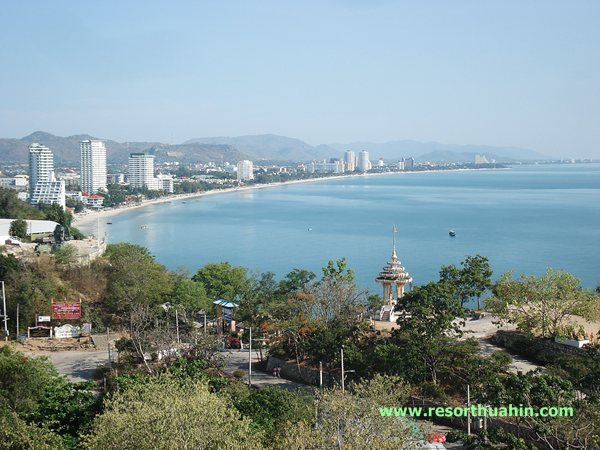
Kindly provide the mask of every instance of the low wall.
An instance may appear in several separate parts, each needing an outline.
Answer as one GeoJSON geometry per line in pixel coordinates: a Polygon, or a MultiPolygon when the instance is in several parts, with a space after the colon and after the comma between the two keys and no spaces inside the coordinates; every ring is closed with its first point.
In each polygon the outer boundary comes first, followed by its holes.
{"type": "Polygon", "coordinates": [[[544,339],[533,337],[523,333],[512,331],[498,330],[495,335],[491,338],[491,342],[544,365],[554,361],[559,357],[571,355],[575,355],[582,356],[586,354],[586,349],[582,349],[561,344],[548,339],[544,339]]]}
{"type": "MultiPolygon", "coordinates": [[[[280,375],[284,378],[306,384],[317,386],[319,386],[319,370],[300,365],[299,367],[294,361],[285,361],[279,358],[269,356],[267,363],[267,372],[270,373],[274,367],[280,367],[280,375]]],[[[323,386],[333,386],[338,380],[330,373],[323,371],[323,386]]]]}

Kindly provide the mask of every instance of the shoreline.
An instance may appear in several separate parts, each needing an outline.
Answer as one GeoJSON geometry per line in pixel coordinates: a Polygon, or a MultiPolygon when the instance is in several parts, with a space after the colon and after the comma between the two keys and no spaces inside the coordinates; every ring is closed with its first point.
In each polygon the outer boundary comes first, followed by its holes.
{"type": "Polygon", "coordinates": [[[466,169],[427,170],[419,171],[352,174],[286,181],[267,184],[258,184],[254,185],[221,189],[185,194],[174,194],[151,200],[144,200],[139,204],[106,209],[99,211],[89,211],[84,214],[74,214],[72,225],[82,231],[91,226],[99,220],[105,219],[129,212],[133,210],[159,204],[180,200],[184,200],[225,193],[242,192],[252,190],[285,186],[304,183],[310,183],[357,177],[393,175],[403,175],[425,173],[460,172],[467,171],[487,171],[506,170],[510,168],[485,168],[479,169],[472,168],[466,169]]]}

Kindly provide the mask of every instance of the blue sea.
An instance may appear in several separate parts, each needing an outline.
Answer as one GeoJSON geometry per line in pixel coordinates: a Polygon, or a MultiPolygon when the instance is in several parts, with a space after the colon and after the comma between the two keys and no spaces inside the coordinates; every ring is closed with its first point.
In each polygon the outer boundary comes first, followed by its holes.
{"type": "MultiPolygon", "coordinates": [[[[132,242],[147,247],[160,262],[171,269],[186,267],[192,273],[207,263],[224,261],[247,267],[255,273],[270,271],[281,277],[296,267],[318,272],[330,260],[345,257],[360,286],[375,292],[381,290],[373,280],[391,256],[392,225],[398,226],[398,257],[418,285],[437,279],[440,265],[457,264],[468,255],[480,254],[489,257],[496,278],[503,272],[541,274],[549,267],[569,271],[581,279],[584,286],[591,288],[600,283],[600,164],[519,166],[505,170],[459,171],[362,176],[220,194],[154,205],[124,213],[111,218],[112,225],[101,224],[101,233],[106,233],[109,242],[132,242]],[[455,230],[456,238],[449,237],[449,229],[455,230]]],[[[85,231],[95,233],[95,225],[85,231]]]]}

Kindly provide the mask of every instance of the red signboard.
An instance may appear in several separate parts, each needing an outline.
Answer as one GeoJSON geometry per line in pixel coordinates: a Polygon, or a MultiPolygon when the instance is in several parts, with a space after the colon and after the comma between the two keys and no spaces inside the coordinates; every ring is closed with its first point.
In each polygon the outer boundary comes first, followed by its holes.
{"type": "Polygon", "coordinates": [[[81,319],[81,302],[68,302],[52,302],[52,319],[81,319]]]}

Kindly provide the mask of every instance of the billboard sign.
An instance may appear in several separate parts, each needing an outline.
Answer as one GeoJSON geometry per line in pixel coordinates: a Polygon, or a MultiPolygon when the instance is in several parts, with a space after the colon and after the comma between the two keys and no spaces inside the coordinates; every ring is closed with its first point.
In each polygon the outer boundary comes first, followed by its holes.
{"type": "Polygon", "coordinates": [[[81,302],[72,302],[64,301],[62,302],[52,302],[52,319],[81,319],[81,302]]]}
{"type": "Polygon", "coordinates": [[[37,319],[38,322],[50,322],[51,320],[51,316],[47,316],[39,315],[37,319]]]}

